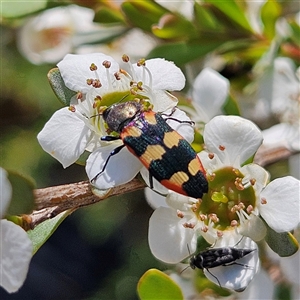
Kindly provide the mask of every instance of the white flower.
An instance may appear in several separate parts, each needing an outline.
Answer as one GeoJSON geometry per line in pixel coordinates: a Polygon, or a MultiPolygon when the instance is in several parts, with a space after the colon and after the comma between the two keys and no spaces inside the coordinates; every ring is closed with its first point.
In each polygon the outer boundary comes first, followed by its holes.
{"type": "Polygon", "coordinates": [[[229,94],[229,90],[230,86],[229,80],[224,77],[214,70],[208,67],[200,72],[194,81],[191,94],[192,102],[195,111],[186,107],[180,107],[190,114],[192,119],[195,123],[200,124],[206,123],[210,120],[217,115],[223,114],[221,109],[225,102],[229,94]]]}
{"type": "Polygon", "coordinates": [[[94,11],[91,9],[74,5],[70,5],[63,7],[58,7],[46,10],[36,16],[28,18],[25,23],[21,28],[19,33],[18,46],[22,54],[30,61],[35,64],[50,63],[54,63],[60,60],[68,53],[76,49],[81,45],[93,42],[98,42],[121,33],[126,29],[122,26],[102,26],[96,23],[93,23],[94,11]]]}
{"type": "MultiPolygon", "coordinates": [[[[87,161],[86,169],[90,180],[101,171],[111,151],[123,144],[121,140],[111,142],[101,141],[101,137],[108,135],[107,128],[102,117],[102,113],[105,108],[121,101],[126,102],[137,98],[149,102],[154,112],[164,112],[168,113],[177,105],[177,99],[166,91],[181,90],[186,82],[182,71],[172,63],[163,59],[154,59],[142,61],[138,64],[132,64],[128,61],[128,57],[124,55],[124,68],[128,68],[128,72],[123,69],[109,56],[99,53],[85,55],[67,55],[58,65],[60,72],[67,87],[78,92],[77,98],[72,100],[71,108],[62,108],[55,113],[38,135],[38,139],[44,150],[61,162],[63,166],[67,167],[76,161],[85,150],[92,152],[87,161]]],[[[103,176],[98,176],[94,183],[99,189],[106,189],[129,181],[142,169],[142,163],[124,147],[117,155],[112,156],[107,165],[103,176]]],[[[171,120],[167,122],[190,142],[193,138],[193,128],[171,120]]],[[[181,120],[189,120],[187,116],[177,108],[171,117],[181,120]]]]}
{"type": "Polygon", "coordinates": [[[0,240],[0,251],[1,255],[0,260],[0,267],[1,273],[0,280],[0,284],[7,292],[12,293],[17,291],[23,284],[26,278],[32,254],[32,243],[23,229],[19,226],[9,221],[1,218],[4,217],[9,204],[12,193],[12,188],[8,179],[6,171],[0,168],[0,219],[0,240]]]}
{"type": "Polygon", "coordinates": [[[271,228],[278,232],[285,232],[294,229],[299,222],[299,196],[300,182],[296,179],[289,176],[273,180],[268,184],[269,175],[263,168],[254,164],[243,164],[255,153],[262,142],[262,132],[251,122],[238,116],[217,116],[207,123],[204,130],[204,141],[207,149],[201,152],[199,156],[206,171],[209,184],[209,191],[200,200],[186,197],[175,193],[170,193],[166,200],[169,207],[160,207],[156,209],[150,219],[149,230],[149,242],[152,253],[159,259],[169,263],[176,263],[188,256],[187,243],[193,252],[195,251],[197,238],[200,234],[211,244],[220,247],[227,247],[238,243],[244,235],[255,241],[263,239],[266,233],[266,228],[259,216],[261,216],[271,228]]]}
{"type": "Polygon", "coordinates": [[[264,141],[264,145],[267,147],[284,147],[293,151],[299,151],[300,149],[300,82],[296,75],[296,69],[295,65],[291,59],[282,57],[281,57],[275,59],[274,66],[271,108],[273,113],[278,119],[281,122],[263,131],[264,141]]]}

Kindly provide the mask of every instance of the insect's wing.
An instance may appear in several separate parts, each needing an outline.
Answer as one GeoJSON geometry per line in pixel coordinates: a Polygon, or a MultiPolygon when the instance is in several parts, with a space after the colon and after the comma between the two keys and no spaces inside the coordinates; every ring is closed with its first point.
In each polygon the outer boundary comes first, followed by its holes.
{"type": "Polygon", "coordinates": [[[139,118],[135,123],[126,127],[121,134],[124,143],[132,153],[138,157],[143,164],[149,171],[151,175],[167,188],[179,193],[196,198],[201,198],[203,193],[207,192],[207,182],[204,173],[203,167],[197,155],[188,142],[179,134],[170,127],[162,117],[162,116],[151,111],[143,113],[144,118],[139,118]]]}

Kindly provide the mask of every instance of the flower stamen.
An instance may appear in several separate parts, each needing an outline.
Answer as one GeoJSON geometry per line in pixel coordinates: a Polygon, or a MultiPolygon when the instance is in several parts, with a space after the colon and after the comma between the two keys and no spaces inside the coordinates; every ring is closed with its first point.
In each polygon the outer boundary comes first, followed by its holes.
{"type": "Polygon", "coordinates": [[[267,202],[266,198],[262,197],[261,200],[261,204],[264,204],[262,205],[267,204],[267,202]]]}
{"type": "Polygon", "coordinates": [[[190,223],[186,222],[184,224],[183,222],[183,227],[186,228],[194,229],[195,225],[195,224],[190,223]]]}
{"type": "Polygon", "coordinates": [[[182,211],[178,210],[177,211],[177,216],[180,218],[184,218],[184,213],[182,211]]]}

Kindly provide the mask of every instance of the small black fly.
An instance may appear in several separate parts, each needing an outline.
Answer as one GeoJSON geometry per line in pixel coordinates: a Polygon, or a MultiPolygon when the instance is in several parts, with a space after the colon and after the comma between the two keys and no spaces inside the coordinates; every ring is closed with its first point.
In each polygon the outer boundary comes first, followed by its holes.
{"type": "Polygon", "coordinates": [[[214,277],[217,281],[221,288],[220,282],[217,277],[210,272],[209,269],[221,266],[240,265],[247,268],[247,265],[236,262],[236,260],[240,259],[247,255],[256,250],[257,249],[240,249],[232,247],[226,247],[222,248],[210,248],[206,250],[202,251],[195,255],[190,258],[190,267],[193,269],[198,268],[204,271],[204,269],[214,277]]]}

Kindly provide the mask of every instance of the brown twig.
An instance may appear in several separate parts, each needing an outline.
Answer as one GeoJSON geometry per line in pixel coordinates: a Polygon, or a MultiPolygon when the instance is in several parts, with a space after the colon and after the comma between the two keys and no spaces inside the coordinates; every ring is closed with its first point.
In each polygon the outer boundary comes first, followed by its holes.
{"type": "MultiPolygon", "coordinates": [[[[22,218],[23,228],[26,230],[32,229],[39,224],[46,220],[50,219],[67,210],[75,211],[78,207],[87,206],[113,196],[121,195],[130,192],[144,188],[146,185],[141,181],[137,179],[134,179],[130,182],[111,189],[108,191],[103,191],[102,195],[95,191],[92,186],[88,181],[85,181],[40,189],[34,190],[36,209],[29,215],[23,215],[22,218]]],[[[261,146],[254,157],[254,162],[264,167],[277,161],[285,159],[296,153],[284,148],[269,148],[261,146]]]]}
{"type": "Polygon", "coordinates": [[[254,163],[255,163],[263,167],[267,166],[278,161],[283,160],[288,158],[292,155],[297,153],[290,150],[284,147],[270,148],[271,147],[261,146],[255,155],[254,159],[254,163]]]}
{"type": "Polygon", "coordinates": [[[90,205],[110,197],[120,195],[141,189],[145,187],[145,184],[141,181],[137,179],[134,179],[130,182],[119,186],[106,191],[101,192],[93,189],[92,185],[87,181],[85,181],[40,189],[34,190],[36,209],[29,215],[22,215],[22,227],[26,230],[32,229],[39,224],[46,220],[50,219],[67,210],[76,210],[77,208],[90,205]]]}

